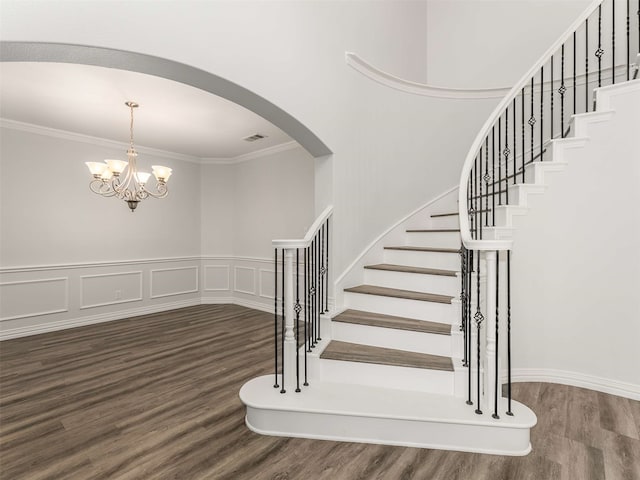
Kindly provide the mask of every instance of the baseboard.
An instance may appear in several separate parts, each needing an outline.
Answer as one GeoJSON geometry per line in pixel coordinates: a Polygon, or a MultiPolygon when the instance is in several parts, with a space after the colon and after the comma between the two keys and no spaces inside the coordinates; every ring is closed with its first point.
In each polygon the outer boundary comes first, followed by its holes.
{"type": "Polygon", "coordinates": [[[51,322],[31,326],[9,329],[0,331],[0,341],[45,333],[106,322],[118,320],[143,315],[156,313],[174,309],[192,306],[201,304],[200,298],[191,299],[153,305],[118,311],[51,322]]]}
{"type": "MultiPolygon", "coordinates": [[[[523,369],[512,369],[512,382],[542,382],[555,383],[579,387],[619,396],[635,400],[640,400],[640,385],[575,372],[551,369],[523,369]]],[[[502,376],[504,382],[506,382],[506,372],[502,376]]]]}

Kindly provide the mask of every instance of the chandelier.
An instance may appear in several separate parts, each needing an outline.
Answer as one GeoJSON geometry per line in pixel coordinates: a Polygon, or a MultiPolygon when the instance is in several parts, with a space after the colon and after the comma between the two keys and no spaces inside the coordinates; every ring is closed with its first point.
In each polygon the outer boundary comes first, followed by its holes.
{"type": "Polygon", "coordinates": [[[116,197],[125,201],[133,213],[139,202],[149,197],[160,198],[166,197],[168,193],[167,182],[172,173],[172,169],[164,166],[152,166],[152,171],[157,181],[154,192],[146,186],[151,174],[137,170],[136,161],[137,153],[134,147],[133,136],[133,112],[139,105],[135,102],[129,101],[124,103],[130,108],[130,143],[127,153],[128,161],[108,159],[103,162],[85,162],[93,177],[90,183],[90,190],[105,197],[116,197]]]}

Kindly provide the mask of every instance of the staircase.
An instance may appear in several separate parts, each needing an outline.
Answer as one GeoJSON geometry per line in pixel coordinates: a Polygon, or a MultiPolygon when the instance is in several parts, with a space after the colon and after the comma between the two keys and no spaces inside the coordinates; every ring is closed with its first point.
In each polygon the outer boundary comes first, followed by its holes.
{"type": "Polygon", "coordinates": [[[563,73],[565,45],[589,17],[601,18],[602,2],[596,0],[518,83],[495,110],[475,139],[462,169],[460,185],[407,216],[372,243],[334,283],[336,308],[328,312],[328,261],[330,208],[319,217],[303,240],[275,240],[277,269],[278,248],[282,248],[282,306],[275,295],[275,373],[248,381],[239,393],[247,408],[246,423],[250,429],[263,434],[466,451],[506,455],[525,455],[531,450],[530,429],[537,423],[533,411],[511,398],[511,303],[510,295],[511,253],[518,228],[539,197],[547,192],[553,175],[566,175],[565,169],[590,148],[589,130],[607,125],[617,114],[630,119],[639,106],[640,80],[635,80],[628,64],[618,84],[599,87],[601,73],[598,69],[598,85],[585,87],[584,112],[576,111],[575,70],[573,77],[574,114],[565,115],[564,101],[571,80],[564,75],[558,84],[561,109],[544,103],[544,66],[562,51],[563,73]],[[631,92],[635,95],[631,106],[615,97],[631,92]],[[556,128],[543,129],[543,117],[556,121],[556,128]],[[500,132],[513,144],[501,143],[500,132]],[[508,386],[505,399],[501,390],[504,383],[508,386]],[[590,92],[594,92],[595,108],[591,105],[590,92]]]}

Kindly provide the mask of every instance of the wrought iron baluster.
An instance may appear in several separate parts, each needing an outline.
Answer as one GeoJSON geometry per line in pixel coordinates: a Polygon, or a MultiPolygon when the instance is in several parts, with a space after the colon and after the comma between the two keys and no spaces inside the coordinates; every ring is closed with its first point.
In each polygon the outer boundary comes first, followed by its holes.
{"type": "MultiPolygon", "coordinates": [[[[505,148],[503,152],[504,156],[505,172],[505,182],[506,200],[506,204],[509,204],[509,159],[510,151],[508,143],[508,137],[509,131],[508,127],[509,123],[509,107],[507,104],[507,108],[505,114],[505,130],[504,134],[505,140],[505,148]]],[[[514,178],[515,176],[515,170],[514,172],[514,178]]]]}
{"type": "Polygon", "coordinates": [[[324,224],[318,230],[317,234],[319,238],[318,246],[319,262],[319,290],[318,315],[324,311],[324,277],[323,273],[324,269],[324,224]]]}
{"type": "Polygon", "coordinates": [[[308,274],[309,270],[308,259],[308,252],[309,248],[305,246],[304,253],[304,291],[305,301],[304,332],[305,337],[304,352],[305,352],[304,359],[304,386],[308,386],[308,364],[307,353],[310,352],[309,343],[309,330],[308,326],[309,318],[309,305],[308,282],[308,274]]]}
{"type": "Polygon", "coordinates": [[[612,53],[612,84],[615,84],[616,69],[615,58],[615,4],[615,0],[612,0],[612,35],[611,39],[612,53]]]}
{"type": "Polygon", "coordinates": [[[513,134],[513,184],[515,185],[517,182],[516,178],[517,178],[516,162],[517,154],[516,128],[516,99],[514,96],[513,101],[512,113],[513,117],[512,119],[513,127],[512,126],[513,134]]]}
{"type": "Polygon", "coordinates": [[[573,33],[573,114],[576,115],[576,100],[577,96],[576,75],[576,30],[573,33]]]}
{"type": "Polygon", "coordinates": [[[551,100],[550,108],[550,139],[554,138],[553,129],[554,131],[554,101],[555,97],[554,84],[554,57],[552,54],[550,61],[550,102],[551,100]]]}
{"type": "Polygon", "coordinates": [[[461,301],[461,319],[460,330],[463,334],[463,345],[465,345],[465,350],[463,353],[463,357],[462,362],[463,366],[467,366],[466,349],[466,344],[467,340],[466,336],[466,292],[467,294],[466,285],[466,250],[463,244],[460,249],[460,255],[461,273],[460,277],[461,283],[461,293],[460,297],[461,301]]]}
{"type": "Polygon", "coordinates": [[[524,87],[521,90],[521,145],[522,149],[521,158],[521,167],[522,183],[525,183],[525,92],[524,87]]]}
{"type": "Polygon", "coordinates": [[[544,145],[543,138],[544,132],[543,125],[544,115],[543,117],[544,107],[543,97],[544,85],[544,66],[541,66],[540,73],[540,130],[539,128],[540,134],[540,161],[544,161],[543,154],[543,149],[544,145]]]}
{"type": "MultiPolygon", "coordinates": [[[[498,148],[497,152],[498,162],[498,204],[502,206],[502,168],[501,157],[500,153],[502,149],[501,146],[501,133],[502,129],[501,118],[500,116],[498,119],[498,148]]],[[[495,220],[494,223],[495,226],[495,220]]]]}
{"type": "Polygon", "coordinates": [[[492,188],[492,226],[495,226],[495,208],[496,184],[495,177],[496,179],[495,170],[495,124],[492,128],[492,144],[491,151],[492,149],[491,170],[491,178],[493,181],[491,186],[492,188]]]}
{"type": "Polygon", "coordinates": [[[299,294],[299,250],[300,249],[296,248],[296,269],[295,273],[296,277],[296,283],[295,287],[296,295],[296,302],[294,307],[296,323],[296,343],[295,341],[296,349],[296,392],[300,392],[300,374],[299,351],[299,341],[300,337],[299,333],[299,324],[301,307],[300,303],[299,294]]]}
{"type": "Polygon", "coordinates": [[[630,79],[630,0],[626,0],[626,80],[629,81],[630,79]]]}
{"type": "Polygon", "coordinates": [[[312,269],[311,262],[311,247],[307,246],[305,250],[305,267],[306,271],[305,280],[306,303],[305,308],[307,324],[307,352],[311,354],[312,349],[313,327],[311,288],[312,283],[311,276],[312,269]]]}
{"type": "Polygon", "coordinates": [[[589,55],[588,34],[588,17],[585,21],[585,112],[589,112],[589,102],[588,98],[589,94],[589,82],[588,80],[589,72],[588,68],[589,64],[589,60],[588,53],[589,55]]]}
{"type": "Polygon", "coordinates": [[[285,351],[284,347],[285,341],[285,276],[285,251],[283,248],[282,253],[282,257],[281,261],[282,265],[281,286],[282,291],[281,304],[281,314],[282,326],[281,333],[282,337],[281,342],[281,352],[282,356],[281,359],[282,383],[282,387],[280,393],[286,393],[285,386],[285,351]]]}
{"type": "Polygon", "coordinates": [[[274,357],[275,369],[275,377],[274,388],[279,388],[278,379],[278,317],[277,313],[278,307],[278,292],[277,288],[278,284],[277,272],[278,262],[278,249],[275,247],[274,260],[274,326],[274,349],[275,353],[274,357]]]}
{"type": "Polygon", "coordinates": [[[317,331],[315,301],[316,303],[316,281],[315,270],[316,266],[315,255],[316,248],[315,247],[315,236],[311,242],[310,259],[310,300],[311,322],[311,349],[315,348],[316,344],[317,331]]]}
{"type": "Polygon", "coordinates": [[[595,54],[598,60],[598,87],[601,87],[601,58],[604,53],[603,49],[601,47],[601,34],[602,12],[602,7],[601,3],[598,7],[598,47],[595,54]]]}
{"type": "Polygon", "coordinates": [[[492,414],[492,418],[499,419],[498,410],[498,400],[501,395],[498,388],[499,384],[499,378],[500,374],[499,369],[499,255],[500,251],[496,251],[496,283],[495,300],[496,304],[495,315],[496,315],[495,322],[495,364],[494,369],[495,367],[494,406],[494,413],[492,414]]]}
{"type": "Polygon", "coordinates": [[[530,111],[531,115],[528,122],[530,126],[530,162],[534,162],[534,127],[536,120],[534,114],[534,76],[531,79],[531,85],[530,89],[531,93],[530,106],[530,111]]]}
{"type": "Polygon", "coordinates": [[[329,220],[327,217],[326,224],[326,247],[325,270],[325,313],[329,312],[328,306],[329,290],[329,220]]]}
{"type": "Polygon", "coordinates": [[[507,388],[508,408],[506,414],[513,417],[513,415],[511,408],[512,390],[511,367],[511,265],[510,250],[507,250],[507,368],[508,384],[507,388]]]}
{"type": "MultiPolygon", "coordinates": [[[[320,238],[317,244],[317,282],[320,287],[322,286],[321,265],[321,236],[319,229],[316,236],[320,238]]],[[[317,311],[317,331],[318,335],[317,340],[320,341],[322,340],[321,335],[321,320],[320,315],[322,311],[322,292],[320,289],[320,294],[318,298],[316,303],[317,311]]]]}
{"type": "Polygon", "coordinates": [[[564,123],[564,95],[566,91],[564,80],[564,68],[565,50],[565,46],[563,43],[561,51],[561,84],[558,90],[560,95],[561,113],[560,117],[561,129],[561,138],[565,138],[564,123]]]}
{"type": "Polygon", "coordinates": [[[477,309],[474,318],[476,325],[476,341],[477,350],[476,348],[477,356],[477,407],[475,411],[476,414],[482,414],[480,398],[480,371],[481,361],[480,357],[481,353],[480,340],[481,327],[484,317],[481,312],[480,307],[480,251],[478,251],[477,260],[476,280],[477,290],[477,309]]]}
{"type": "Polygon", "coordinates": [[[485,226],[488,227],[489,225],[489,182],[491,178],[488,173],[489,163],[488,153],[489,149],[489,145],[488,141],[489,139],[488,135],[485,139],[485,174],[483,179],[486,185],[485,206],[485,226]]]}

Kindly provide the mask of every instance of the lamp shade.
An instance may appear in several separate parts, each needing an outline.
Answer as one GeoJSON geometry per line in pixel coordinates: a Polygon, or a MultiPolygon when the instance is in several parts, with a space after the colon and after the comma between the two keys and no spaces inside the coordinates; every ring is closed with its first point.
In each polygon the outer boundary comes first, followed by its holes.
{"type": "Polygon", "coordinates": [[[159,166],[155,165],[157,166],[152,166],[152,170],[154,175],[158,181],[162,181],[167,182],[172,173],[172,169],[168,167],[163,166],[159,166]]]}
{"type": "Polygon", "coordinates": [[[101,176],[106,169],[107,169],[107,165],[105,163],[95,162],[85,162],[85,163],[93,176],[97,177],[101,176]]]}
{"type": "Polygon", "coordinates": [[[110,159],[105,160],[105,161],[111,171],[116,175],[118,175],[123,172],[126,167],[128,166],[128,162],[126,161],[110,159]]]}
{"type": "Polygon", "coordinates": [[[146,184],[151,174],[146,172],[138,172],[135,174],[137,182],[142,185],[146,184]]]}

